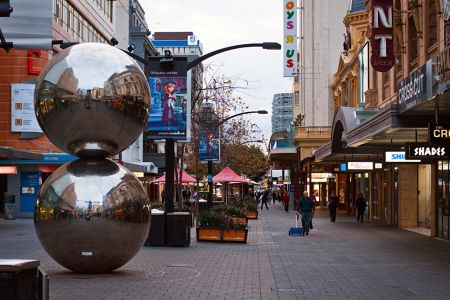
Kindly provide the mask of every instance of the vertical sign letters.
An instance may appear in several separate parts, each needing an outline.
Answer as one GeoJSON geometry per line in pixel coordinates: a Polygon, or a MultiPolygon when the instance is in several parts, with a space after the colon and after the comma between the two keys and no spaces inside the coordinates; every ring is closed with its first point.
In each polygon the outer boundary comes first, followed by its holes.
{"type": "Polygon", "coordinates": [[[371,60],[372,67],[379,72],[386,72],[391,69],[395,62],[393,43],[393,7],[392,0],[373,0],[372,11],[372,23],[371,46],[372,51],[371,60]]]}
{"type": "Polygon", "coordinates": [[[283,48],[283,61],[284,77],[295,77],[297,74],[297,26],[297,21],[298,17],[297,8],[297,0],[283,0],[283,29],[284,33],[283,48]]]}

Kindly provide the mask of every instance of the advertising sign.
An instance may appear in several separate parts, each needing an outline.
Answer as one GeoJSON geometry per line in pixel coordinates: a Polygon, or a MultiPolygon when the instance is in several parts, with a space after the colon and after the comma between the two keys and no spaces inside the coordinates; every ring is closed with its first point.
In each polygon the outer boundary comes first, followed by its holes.
{"type": "Polygon", "coordinates": [[[297,44],[298,20],[297,0],[283,0],[283,29],[284,33],[283,46],[283,71],[284,77],[293,77],[297,76],[298,70],[298,65],[297,56],[298,48],[297,44]]]}
{"type": "Polygon", "coordinates": [[[38,195],[42,183],[41,172],[20,172],[20,185],[21,183],[20,189],[21,193],[20,198],[20,212],[34,212],[34,207],[35,201],[38,195]]]}
{"type": "Polygon", "coordinates": [[[450,126],[431,124],[428,131],[429,141],[432,145],[443,145],[450,146],[450,126]]]}
{"type": "Polygon", "coordinates": [[[371,46],[371,64],[374,69],[379,72],[387,72],[394,66],[395,62],[393,43],[393,0],[372,0],[372,23],[371,46]]]}
{"type": "Polygon", "coordinates": [[[437,160],[450,159],[450,146],[435,146],[423,143],[413,143],[411,144],[407,144],[407,158],[424,159],[424,160],[435,159],[437,160]]]}
{"type": "Polygon", "coordinates": [[[430,59],[423,65],[418,69],[410,73],[408,77],[398,83],[397,90],[397,100],[400,107],[398,112],[402,113],[413,107],[426,101],[432,97],[432,86],[431,82],[432,74],[432,63],[430,59]]]}
{"type": "Polygon", "coordinates": [[[37,121],[34,108],[34,96],[35,84],[11,84],[11,132],[34,132],[43,133],[37,121]]]}
{"type": "Polygon", "coordinates": [[[421,162],[420,160],[412,159],[407,159],[406,156],[406,152],[404,151],[385,151],[385,162],[388,163],[414,163],[421,162]]]}
{"type": "Polygon", "coordinates": [[[373,170],[374,168],[374,163],[372,162],[349,162],[347,163],[348,169],[349,171],[354,170],[373,170]]]}
{"type": "Polygon", "coordinates": [[[218,128],[204,128],[200,130],[199,137],[199,145],[198,156],[200,160],[205,161],[216,161],[216,162],[220,161],[220,134],[218,128]]]}
{"type": "Polygon", "coordinates": [[[151,57],[151,66],[146,66],[145,71],[151,91],[151,103],[147,128],[147,136],[151,139],[174,139],[180,141],[188,142],[190,138],[191,100],[191,80],[186,71],[187,57],[173,57],[173,62],[162,66],[160,61],[161,57],[151,57]]]}

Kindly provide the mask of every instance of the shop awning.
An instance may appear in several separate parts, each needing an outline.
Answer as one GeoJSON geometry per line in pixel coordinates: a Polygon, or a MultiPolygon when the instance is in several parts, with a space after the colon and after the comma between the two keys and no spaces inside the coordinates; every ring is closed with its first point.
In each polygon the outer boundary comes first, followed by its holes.
{"type": "Polygon", "coordinates": [[[43,159],[43,154],[30,151],[16,149],[9,147],[0,146],[0,159],[14,160],[19,159],[34,159],[36,160],[43,159]]]}
{"type": "Polygon", "coordinates": [[[244,183],[248,183],[249,181],[238,175],[230,168],[229,167],[225,167],[224,169],[215,176],[213,178],[213,182],[226,182],[231,183],[229,182],[244,183]]]}
{"type": "MultiPolygon", "coordinates": [[[[28,152],[29,151],[18,150],[14,151],[21,151],[20,155],[14,155],[8,159],[0,160],[0,164],[4,165],[11,164],[63,164],[74,160],[79,158],[66,153],[41,153],[43,154],[35,153],[32,157],[27,154],[22,152],[28,152]]],[[[6,147],[0,147],[1,148],[8,148],[6,147]]],[[[18,152],[12,152],[16,154],[18,152]]]]}

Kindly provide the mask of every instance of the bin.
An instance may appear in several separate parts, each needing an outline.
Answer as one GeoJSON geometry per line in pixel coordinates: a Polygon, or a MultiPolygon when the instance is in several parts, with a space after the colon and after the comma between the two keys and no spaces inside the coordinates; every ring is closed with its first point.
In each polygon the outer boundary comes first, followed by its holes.
{"type": "Polygon", "coordinates": [[[191,226],[190,228],[191,218],[191,214],[188,212],[175,212],[171,213],[167,213],[167,221],[166,234],[167,238],[166,240],[168,246],[181,246],[188,247],[190,244],[190,234],[191,226]]]}
{"type": "Polygon", "coordinates": [[[0,259],[0,298],[6,300],[27,300],[36,299],[37,294],[36,292],[38,268],[40,264],[40,262],[36,260],[10,259],[0,259]]]}
{"type": "Polygon", "coordinates": [[[4,213],[4,218],[8,220],[14,220],[15,218],[15,195],[11,193],[5,193],[4,196],[4,209],[5,215],[4,213]]]}
{"type": "Polygon", "coordinates": [[[147,246],[164,246],[165,244],[165,219],[164,212],[159,210],[152,209],[151,216],[151,221],[148,236],[144,245],[147,246]]]}

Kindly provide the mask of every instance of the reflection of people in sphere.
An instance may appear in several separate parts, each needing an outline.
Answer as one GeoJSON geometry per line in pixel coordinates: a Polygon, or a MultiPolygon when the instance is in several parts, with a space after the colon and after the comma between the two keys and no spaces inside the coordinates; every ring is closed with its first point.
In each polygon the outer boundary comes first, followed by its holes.
{"type": "Polygon", "coordinates": [[[176,86],[175,82],[171,81],[165,84],[163,90],[164,88],[164,99],[163,97],[164,105],[162,117],[162,122],[166,124],[167,124],[168,128],[169,128],[171,124],[175,124],[176,120],[174,110],[175,101],[176,99],[175,94],[176,86]]]}

